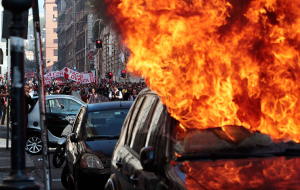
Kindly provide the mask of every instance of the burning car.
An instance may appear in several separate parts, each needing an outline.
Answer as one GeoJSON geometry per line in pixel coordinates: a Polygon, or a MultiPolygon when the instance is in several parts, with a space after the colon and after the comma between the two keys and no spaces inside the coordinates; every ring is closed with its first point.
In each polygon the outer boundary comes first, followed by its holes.
{"type": "Polygon", "coordinates": [[[107,189],[114,187],[131,188],[135,186],[145,189],[155,188],[176,189],[229,189],[298,189],[298,153],[300,138],[300,20],[300,1],[290,0],[160,0],[153,1],[149,0],[142,1],[130,0],[124,1],[106,0],[109,15],[114,18],[115,24],[122,34],[122,40],[131,53],[127,65],[127,71],[143,77],[151,90],[156,92],[145,91],[140,95],[123,126],[123,131],[114,153],[113,174],[107,184],[107,189]],[[161,109],[160,115],[157,109],[161,109]]]}
{"type": "Polygon", "coordinates": [[[166,108],[161,102],[157,94],[148,89],[141,92],[130,110],[124,123],[120,137],[113,154],[111,170],[112,174],[106,185],[105,189],[110,190],[115,189],[122,190],[135,188],[140,189],[253,189],[296,189],[300,188],[299,182],[300,178],[299,172],[300,166],[300,145],[291,140],[283,141],[275,141],[268,135],[263,134],[259,132],[252,132],[245,128],[240,126],[226,126],[209,129],[185,129],[180,122],[170,116],[166,108]]]}

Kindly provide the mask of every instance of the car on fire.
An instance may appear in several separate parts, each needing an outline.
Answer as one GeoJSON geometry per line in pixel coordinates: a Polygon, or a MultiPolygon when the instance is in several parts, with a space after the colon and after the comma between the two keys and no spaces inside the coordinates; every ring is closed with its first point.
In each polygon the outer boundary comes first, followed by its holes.
{"type": "Polygon", "coordinates": [[[298,175],[300,168],[300,148],[298,144],[288,139],[276,141],[269,136],[258,132],[252,132],[241,126],[226,126],[207,129],[189,129],[182,126],[180,122],[171,117],[166,107],[162,103],[158,95],[148,89],[144,89],[139,95],[132,106],[124,122],[119,140],[115,148],[112,158],[111,175],[105,186],[105,190],[119,190],[134,189],[138,190],[169,189],[175,190],[186,189],[300,189],[300,175],[298,175]]]}
{"type": "Polygon", "coordinates": [[[112,154],[119,137],[123,123],[132,104],[132,101],[125,101],[123,102],[107,102],[91,104],[87,104],[81,107],[75,119],[72,129],[72,133],[67,137],[66,158],[66,164],[62,171],[61,178],[62,183],[65,188],[74,189],[95,189],[103,188],[110,175],[111,157],[112,154]]]}

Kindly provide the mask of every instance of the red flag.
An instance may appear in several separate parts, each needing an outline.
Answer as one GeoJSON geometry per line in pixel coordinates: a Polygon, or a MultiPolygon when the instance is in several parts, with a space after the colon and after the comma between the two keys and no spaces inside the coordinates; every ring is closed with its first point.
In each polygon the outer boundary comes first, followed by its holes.
{"type": "Polygon", "coordinates": [[[32,71],[31,76],[34,77],[34,71],[32,71]]]}
{"type": "Polygon", "coordinates": [[[65,69],[64,77],[67,81],[69,76],[67,73],[68,73],[68,68],[65,68],[65,69]]]}
{"type": "Polygon", "coordinates": [[[89,58],[92,60],[92,52],[90,50],[89,58]]]}

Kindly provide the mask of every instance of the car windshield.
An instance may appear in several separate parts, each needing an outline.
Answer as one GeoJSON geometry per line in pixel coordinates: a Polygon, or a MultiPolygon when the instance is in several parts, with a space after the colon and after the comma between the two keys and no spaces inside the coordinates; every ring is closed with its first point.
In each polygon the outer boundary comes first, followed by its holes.
{"type": "Polygon", "coordinates": [[[96,111],[88,112],[87,116],[86,133],[87,138],[108,137],[119,137],[123,123],[126,117],[129,110],[130,109],[114,109],[116,110],[112,110],[96,111]]]}
{"type": "Polygon", "coordinates": [[[177,123],[174,128],[173,133],[173,139],[171,156],[176,160],[206,159],[211,158],[217,159],[232,158],[264,157],[273,156],[284,156],[289,155],[296,156],[300,156],[300,144],[296,143],[289,138],[283,139],[273,139],[268,135],[257,132],[252,132],[241,126],[226,126],[202,130],[200,129],[188,129],[181,126],[181,124],[177,123]]]}

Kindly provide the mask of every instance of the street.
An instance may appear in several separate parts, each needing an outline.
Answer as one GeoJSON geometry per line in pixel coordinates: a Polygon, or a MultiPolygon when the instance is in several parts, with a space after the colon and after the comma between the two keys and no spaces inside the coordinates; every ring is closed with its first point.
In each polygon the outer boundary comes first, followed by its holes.
{"type": "MultiPolygon", "coordinates": [[[[50,161],[51,179],[51,189],[56,190],[62,190],[66,189],[62,186],[61,181],[61,172],[65,164],[58,168],[53,167],[52,162],[53,152],[54,154],[55,149],[50,149],[49,152],[50,161]]],[[[35,168],[35,172],[33,174],[34,179],[35,177],[35,181],[41,184],[41,188],[39,189],[43,189],[43,165],[42,155],[33,155],[35,156],[30,156],[34,164],[35,168]],[[41,181],[42,183],[40,183],[41,181]]]]}
{"type": "MultiPolygon", "coordinates": [[[[43,174],[43,164],[42,155],[30,155],[29,157],[33,162],[34,166],[32,170],[27,173],[31,176],[34,177],[34,181],[40,184],[40,189],[44,189],[43,174]]],[[[51,179],[51,189],[56,190],[64,190],[64,188],[61,183],[61,172],[64,166],[64,165],[59,168],[57,168],[53,167],[52,162],[53,152],[54,154],[55,149],[51,148],[49,151],[50,159],[51,179]]],[[[10,150],[5,150],[6,136],[5,126],[1,125],[3,126],[0,126],[0,141],[1,151],[5,151],[8,155],[10,152],[10,150]]],[[[4,179],[4,178],[9,176],[9,171],[7,170],[0,170],[0,180],[4,179]]],[[[5,157],[1,156],[1,163],[2,161],[4,165],[5,163],[5,157]]]]}

